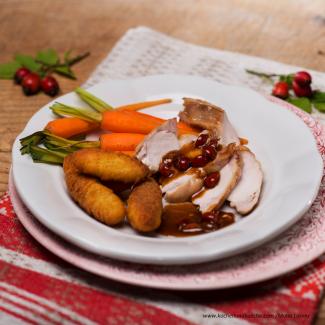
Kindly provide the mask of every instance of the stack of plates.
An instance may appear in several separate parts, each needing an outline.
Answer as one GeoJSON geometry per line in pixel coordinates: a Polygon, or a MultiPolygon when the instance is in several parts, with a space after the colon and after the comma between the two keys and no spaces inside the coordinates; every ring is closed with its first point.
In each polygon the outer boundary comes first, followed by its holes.
{"type": "MultiPolygon", "coordinates": [[[[182,108],[182,97],[191,97],[204,99],[225,109],[232,123],[240,136],[249,139],[249,146],[260,161],[264,172],[264,184],[261,199],[256,209],[249,215],[233,225],[212,233],[185,238],[157,237],[142,236],[125,227],[115,229],[104,225],[91,218],[72,201],[67,192],[61,167],[33,163],[29,155],[22,156],[19,151],[19,139],[43,128],[53,117],[47,105],[35,114],[14,143],[12,171],[10,181],[10,193],[17,216],[33,237],[55,254],[75,265],[96,274],[123,282],[152,287],[184,290],[226,288],[269,279],[304,265],[325,251],[325,208],[321,201],[321,194],[317,197],[323,173],[323,160],[317,148],[324,141],[321,128],[312,118],[290,106],[290,110],[284,108],[287,104],[281,101],[272,101],[249,89],[223,85],[201,78],[189,76],[162,75],[130,80],[108,80],[89,89],[92,93],[115,106],[133,102],[161,98],[173,98],[173,103],[144,110],[144,112],[163,118],[175,117],[182,108]]],[[[58,99],[61,103],[79,107],[83,105],[73,92],[58,99]]]]}

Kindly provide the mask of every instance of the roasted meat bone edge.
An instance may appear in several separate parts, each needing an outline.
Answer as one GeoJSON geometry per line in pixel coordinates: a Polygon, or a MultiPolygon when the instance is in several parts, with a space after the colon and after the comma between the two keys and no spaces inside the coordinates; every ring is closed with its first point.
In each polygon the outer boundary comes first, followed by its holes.
{"type": "Polygon", "coordinates": [[[156,173],[159,169],[159,165],[164,155],[171,151],[179,150],[180,146],[177,136],[177,122],[176,117],[172,119],[168,120],[160,126],[155,129],[145,137],[143,141],[137,146],[136,151],[136,156],[143,164],[147,165],[152,173],[156,173]]]}
{"type": "Polygon", "coordinates": [[[244,147],[240,147],[238,151],[241,156],[242,161],[243,165],[241,178],[236,186],[230,194],[228,198],[231,207],[235,208],[238,213],[245,215],[252,211],[257,204],[259,200],[260,195],[263,181],[263,172],[260,164],[257,160],[255,156],[248,148],[244,147]]]}

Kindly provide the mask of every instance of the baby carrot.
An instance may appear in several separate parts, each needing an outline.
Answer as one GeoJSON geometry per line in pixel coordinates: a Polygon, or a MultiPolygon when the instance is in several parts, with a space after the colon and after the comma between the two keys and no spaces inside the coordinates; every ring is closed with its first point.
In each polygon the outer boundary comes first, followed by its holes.
{"type": "Polygon", "coordinates": [[[135,151],[120,151],[123,153],[132,157],[135,155],[135,151]]]}
{"type": "Polygon", "coordinates": [[[145,114],[133,111],[107,111],[107,112],[102,113],[101,129],[108,130],[114,132],[131,133],[148,134],[155,128],[162,124],[164,120],[145,114]]]}
{"type": "MultiPolygon", "coordinates": [[[[113,111],[109,111],[102,113],[101,129],[108,131],[126,133],[134,133],[147,134],[160,125],[166,121],[163,119],[146,114],[134,111],[123,110],[121,111],[115,110],[113,111]]],[[[178,130],[180,134],[185,134],[189,133],[196,134],[199,132],[182,122],[178,123],[178,124],[178,130]]]]}
{"type": "Polygon", "coordinates": [[[102,134],[100,137],[100,148],[104,150],[123,151],[134,151],[137,145],[143,140],[145,136],[144,134],[124,133],[113,133],[109,134],[102,134]]]}
{"type": "Polygon", "coordinates": [[[161,104],[170,103],[172,100],[168,98],[167,99],[163,99],[150,101],[142,102],[126,105],[121,106],[116,108],[118,110],[123,110],[136,111],[154,106],[161,105],[161,104]]]}
{"type": "Polygon", "coordinates": [[[61,118],[50,121],[46,126],[45,129],[57,136],[64,138],[69,138],[77,135],[86,134],[98,129],[99,125],[98,123],[91,122],[75,117],[64,117],[66,118],[61,118]]]}

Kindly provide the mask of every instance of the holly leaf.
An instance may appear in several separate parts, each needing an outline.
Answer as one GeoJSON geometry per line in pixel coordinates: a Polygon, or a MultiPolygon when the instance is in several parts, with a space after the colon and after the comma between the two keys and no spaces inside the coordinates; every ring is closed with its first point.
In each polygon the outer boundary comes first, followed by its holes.
{"type": "Polygon", "coordinates": [[[323,113],[325,113],[325,101],[323,102],[313,102],[315,108],[319,111],[323,113]]]}
{"type": "Polygon", "coordinates": [[[325,92],[318,91],[314,91],[313,93],[312,100],[314,102],[324,102],[325,104],[325,92]]]}
{"type": "Polygon", "coordinates": [[[57,63],[58,63],[59,59],[58,53],[53,49],[45,49],[47,50],[39,51],[36,56],[36,61],[40,62],[47,65],[53,65],[57,63]]]}
{"type": "Polygon", "coordinates": [[[290,97],[286,100],[290,103],[294,105],[308,113],[310,113],[312,112],[312,108],[311,101],[306,97],[290,97]]]}
{"type": "Polygon", "coordinates": [[[71,50],[69,50],[65,52],[64,55],[64,62],[67,63],[68,63],[70,58],[71,50]]]}
{"type": "Polygon", "coordinates": [[[69,78],[72,79],[76,79],[76,77],[72,70],[71,70],[69,66],[60,66],[62,67],[57,67],[53,70],[57,73],[64,76],[69,78]]]}
{"type": "Polygon", "coordinates": [[[15,57],[15,61],[26,68],[34,72],[38,72],[40,70],[41,66],[41,64],[37,63],[33,57],[28,55],[20,54],[16,54],[15,57]]]}
{"type": "Polygon", "coordinates": [[[13,79],[14,76],[16,71],[21,67],[21,66],[22,65],[15,61],[10,62],[4,64],[0,64],[0,79],[13,79]]]}
{"type": "Polygon", "coordinates": [[[281,81],[286,82],[289,86],[291,89],[292,85],[292,84],[294,76],[291,74],[287,75],[281,75],[279,79],[281,81]]]}

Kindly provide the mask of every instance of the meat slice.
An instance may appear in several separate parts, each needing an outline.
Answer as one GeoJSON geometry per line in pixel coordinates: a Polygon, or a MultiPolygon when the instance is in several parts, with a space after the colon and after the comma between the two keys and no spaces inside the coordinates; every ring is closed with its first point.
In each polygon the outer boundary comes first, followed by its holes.
{"type": "Polygon", "coordinates": [[[145,139],[137,146],[136,151],[136,157],[143,163],[149,167],[150,171],[154,173],[158,171],[160,162],[164,155],[171,151],[178,150],[180,147],[177,136],[177,123],[176,118],[165,121],[165,123],[155,129],[145,137],[145,139]]]}
{"type": "Polygon", "coordinates": [[[172,203],[176,203],[185,202],[189,200],[193,194],[199,191],[203,186],[203,178],[199,169],[194,173],[191,169],[183,174],[179,175],[162,186],[162,192],[166,194],[164,197],[167,202],[172,203]]]}
{"type": "Polygon", "coordinates": [[[236,131],[230,122],[226,113],[224,113],[224,118],[220,134],[220,143],[225,146],[231,143],[234,143],[238,145],[240,144],[240,141],[236,131]]]}
{"type": "Polygon", "coordinates": [[[237,134],[230,122],[225,111],[219,107],[202,100],[189,98],[184,98],[184,110],[179,113],[180,120],[192,126],[203,128],[203,129],[212,131],[216,136],[220,138],[220,143],[225,146],[231,143],[241,144],[237,134]]]}
{"type": "Polygon", "coordinates": [[[242,165],[240,157],[238,153],[235,153],[227,165],[223,167],[220,171],[220,180],[217,186],[211,189],[206,189],[196,194],[192,198],[192,202],[199,206],[201,212],[204,213],[210,211],[214,209],[219,209],[223,204],[233,189],[236,185],[241,175],[241,169],[242,165]]]}
{"type": "Polygon", "coordinates": [[[263,174],[260,163],[257,160],[254,154],[245,147],[241,147],[239,152],[243,163],[242,176],[238,183],[231,193],[228,198],[231,207],[235,208],[237,212],[243,215],[247,214],[252,211],[258,202],[260,196],[263,180],[263,174]]]}
{"type": "Polygon", "coordinates": [[[208,130],[213,129],[221,129],[223,121],[224,111],[220,108],[205,101],[198,99],[187,98],[183,98],[184,110],[179,113],[180,120],[184,122],[193,126],[208,130]]]}
{"type": "Polygon", "coordinates": [[[213,172],[220,171],[229,161],[232,157],[236,151],[236,145],[235,143],[231,143],[224,147],[219,151],[218,150],[217,155],[214,160],[210,162],[204,167],[203,168],[206,173],[209,174],[213,172]]]}

